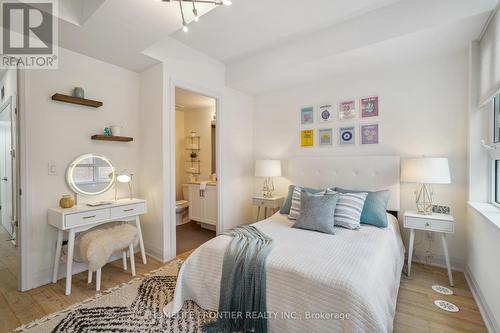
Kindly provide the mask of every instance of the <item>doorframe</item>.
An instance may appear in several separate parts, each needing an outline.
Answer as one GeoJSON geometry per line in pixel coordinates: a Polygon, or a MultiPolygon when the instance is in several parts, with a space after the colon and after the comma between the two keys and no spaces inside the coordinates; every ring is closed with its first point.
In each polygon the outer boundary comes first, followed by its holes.
{"type": "Polygon", "coordinates": [[[167,166],[168,164],[171,173],[167,175],[167,194],[164,207],[169,207],[169,212],[165,212],[164,216],[168,216],[167,224],[164,221],[164,256],[165,260],[173,259],[176,255],[176,208],[175,204],[176,190],[176,143],[175,136],[176,132],[175,125],[175,89],[179,88],[212,98],[216,100],[216,148],[217,182],[217,220],[216,233],[217,235],[224,230],[223,224],[222,211],[223,203],[221,199],[224,185],[223,169],[221,161],[223,155],[222,136],[222,121],[221,112],[223,100],[220,93],[204,87],[188,82],[174,78],[170,78],[168,82],[168,87],[169,97],[166,104],[168,113],[166,118],[169,137],[163,139],[168,150],[167,166]]]}
{"type": "Polygon", "coordinates": [[[18,289],[22,291],[28,290],[32,288],[31,273],[31,264],[29,235],[32,229],[29,224],[24,225],[24,221],[31,221],[31,210],[28,208],[31,207],[31,168],[29,147],[28,143],[30,140],[30,124],[28,120],[29,117],[25,111],[29,109],[29,99],[28,70],[23,70],[17,69],[17,129],[18,133],[17,138],[17,165],[18,177],[17,181],[18,189],[18,205],[17,209],[18,215],[18,289]]]}
{"type": "MultiPolygon", "coordinates": [[[[28,155],[26,153],[26,135],[29,131],[26,130],[26,120],[21,111],[26,109],[27,95],[26,72],[19,69],[13,69],[16,74],[16,95],[9,97],[11,105],[16,115],[16,138],[15,161],[16,181],[15,185],[16,189],[13,200],[17,200],[16,213],[18,223],[16,237],[17,259],[17,290],[24,291],[31,289],[31,282],[29,279],[29,242],[25,241],[29,239],[27,226],[25,227],[23,221],[29,220],[27,207],[28,191],[22,193],[22,188],[26,188],[27,181],[26,179],[27,169],[26,159],[28,155]]],[[[7,101],[0,106],[3,110],[4,106],[8,103],[7,101]]]]}

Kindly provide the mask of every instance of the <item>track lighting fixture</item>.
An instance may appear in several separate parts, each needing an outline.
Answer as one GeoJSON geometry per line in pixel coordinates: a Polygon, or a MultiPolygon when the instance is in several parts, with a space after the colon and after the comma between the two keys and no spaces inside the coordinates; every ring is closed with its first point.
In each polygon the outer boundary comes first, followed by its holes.
{"type": "Polygon", "coordinates": [[[196,3],[211,4],[217,6],[223,5],[228,6],[232,5],[232,0],[153,0],[159,2],[169,2],[178,1],[180,9],[182,21],[182,30],[187,33],[189,30],[187,23],[185,19],[183,8],[183,2],[192,2],[192,10],[194,18],[192,19],[196,22],[199,22],[200,18],[196,7],[196,3]]]}

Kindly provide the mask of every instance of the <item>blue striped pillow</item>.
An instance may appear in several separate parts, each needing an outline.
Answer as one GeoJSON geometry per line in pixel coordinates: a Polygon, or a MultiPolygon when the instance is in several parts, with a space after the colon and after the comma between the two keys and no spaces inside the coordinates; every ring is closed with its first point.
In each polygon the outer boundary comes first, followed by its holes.
{"type": "Polygon", "coordinates": [[[334,215],[334,220],[335,226],[339,226],[350,229],[359,229],[361,221],[360,220],[366,198],[368,194],[364,192],[360,193],[341,193],[334,191],[328,188],[325,194],[330,195],[338,194],[339,196],[336,207],[334,215]]]}

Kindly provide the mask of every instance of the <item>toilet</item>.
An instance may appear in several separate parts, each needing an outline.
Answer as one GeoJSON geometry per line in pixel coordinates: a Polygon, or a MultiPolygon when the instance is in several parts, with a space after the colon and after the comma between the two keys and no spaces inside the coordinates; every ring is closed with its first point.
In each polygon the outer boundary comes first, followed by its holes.
{"type": "Polygon", "coordinates": [[[182,187],[183,200],[177,200],[176,203],[176,226],[181,225],[186,223],[189,222],[189,216],[188,211],[189,207],[189,203],[187,199],[189,198],[189,188],[188,184],[183,184],[182,187]]]}

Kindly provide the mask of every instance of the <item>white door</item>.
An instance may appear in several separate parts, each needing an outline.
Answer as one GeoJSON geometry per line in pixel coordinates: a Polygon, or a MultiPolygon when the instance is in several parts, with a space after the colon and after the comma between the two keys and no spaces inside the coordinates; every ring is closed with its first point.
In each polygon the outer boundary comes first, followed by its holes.
{"type": "Polygon", "coordinates": [[[198,185],[189,185],[189,219],[195,221],[202,222],[203,220],[203,197],[200,196],[200,192],[199,187],[198,185]]]}
{"type": "Polygon", "coordinates": [[[15,235],[15,230],[13,222],[13,181],[12,166],[13,162],[11,153],[12,147],[11,116],[11,103],[9,103],[2,111],[0,115],[0,213],[2,225],[13,238],[15,235]]]}
{"type": "Polygon", "coordinates": [[[218,209],[217,200],[217,186],[207,186],[205,193],[203,206],[205,221],[205,223],[211,224],[215,226],[217,225],[217,207],[218,209]]]}

